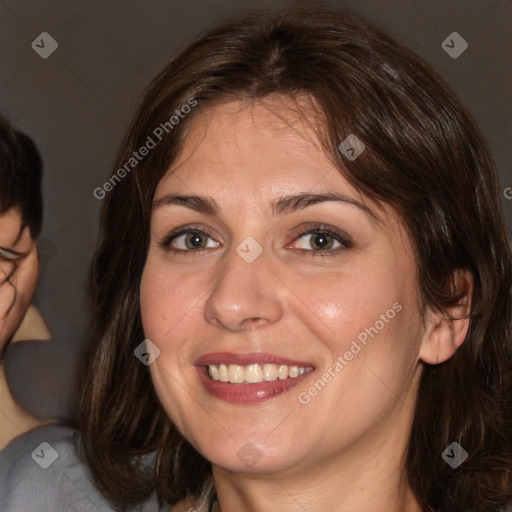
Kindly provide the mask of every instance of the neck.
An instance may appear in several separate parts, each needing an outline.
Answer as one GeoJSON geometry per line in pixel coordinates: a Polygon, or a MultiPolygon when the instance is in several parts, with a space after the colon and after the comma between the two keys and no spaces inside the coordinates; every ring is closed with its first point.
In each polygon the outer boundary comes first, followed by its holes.
{"type": "Polygon", "coordinates": [[[0,365],[0,451],[12,440],[19,435],[40,425],[42,423],[26,411],[14,400],[9,388],[5,376],[3,361],[0,365]]]}
{"type": "Polygon", "coordinates": [[[327,510],[335,512],[352,512],[356,510],[371,510],[375,512],[421,512],[421,508],[406,479],[404,461],[413,413],[409,408],[403,407],[397,413],[402,419],[400,423],[390,422],[377,425],[373,432],[368,432],[348,448],[321,461],[314,461],[308,466],[290,468],[278,474],[261,473],[255,474],[236,474],[214,465],[212,467],[216,491],[221,512],[232,512],[243,510],[248,512],[280,510],[280,512],[323,512],[327,510]]]}
{"type": "Polygon", "coordinates": [[[358,471],[355,475],[352,469],[346,472],[340,471],[339,465],[328,465],[308,475],[304,474],[292,480],[273,475],[242,477],[214,467],[213,471],[220,512],[233,512],[241,510],[248,512],[269,512],[275,510],[283,512],[323,512],[327,510],[335,512],[352,512],[356,510],[371,510],[377,512],[421,512],[420,506],[404,478],[393,479],[389,471],[382,469],[379,461],[370,466],[366,466],[364,473],[358,471]]]}

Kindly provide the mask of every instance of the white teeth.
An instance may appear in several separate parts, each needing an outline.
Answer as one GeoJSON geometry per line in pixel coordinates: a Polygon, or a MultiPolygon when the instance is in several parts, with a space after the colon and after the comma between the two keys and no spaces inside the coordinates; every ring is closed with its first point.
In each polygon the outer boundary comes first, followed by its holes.
{"type": "Polygon", "coordinates": [[[283,365],[269,364],[262,365],[254,364],[243,366],[232,364],[228,365],[224,364],[214,365],[208,365],[208,374],[211,379],[216,381],[227,382],[234,384],[249,383],[258,383],[268,381],[284,380],[288,378],[295,378],[313,370],[313,367],[303,367],[283,365]]]}
{"type": "Polygon", "coordinates": [[[273,381],[277,380],[278,376],[278,370],[277,365],[273,364],[265,364],[263,368],[263,377],[265,381],[273,381]]]}
{"type": "Polygon", "coordinates": [[[288,372],[289,377],[294,378],[298,376],[299,374],[299,367],[297,366],[290,366],[289,369],[289,374],[288,372]]]}
{"type": "Polygon", "coordinates": [[[260,365],[256,364],[252,364],[245,368],[245,381],[249,383],[258,383],[263,381],[263,371],[260,365]]]}
{"type": "Polygon", "coordinates": [[[220,364],[219,367],[219,380],[222,382],[228,382],[228,369],[227,365],[223,364],[220,364]]]}
{"type": "Polygon", "coordinates": [[[210,377],[214,380],[220,380],[219,369],[216,365],[210,365],[209,368],[209,373],[210,377]]]}
{"type": "Polygon", "coordinates": [[[245,375],[245,371],[243,366],[233,365],[229,365],[228,374],[228,379],[230,383],[240,383],[244,382],[245,375]]]}

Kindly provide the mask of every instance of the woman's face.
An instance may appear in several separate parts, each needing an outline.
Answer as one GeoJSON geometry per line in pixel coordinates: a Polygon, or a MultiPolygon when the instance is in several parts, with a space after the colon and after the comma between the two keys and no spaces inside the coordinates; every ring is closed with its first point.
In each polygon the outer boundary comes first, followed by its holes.
{"type": "Polygon", "coordinates": [[[419,315],[415,263],[409,239],[391,209],[373,206],[349,185],[324,153],[310,124],[303,121],[290,101],[283,99],[252,103],[231,102],[203,111],[192,123],[181,156],[157,186],[151,222],[151,241],[141,283],[141,311],[145,334],[161,351],[150,367],[155,388],[165,409],[184,436],[212,463],[236,472],[294,472],[316,467],[332,457],[365,457],[372,460],[381,447],[404,443],[410,428],[420,372],[419,354],[424,336],[419,315]]]}
{"type": "Polygon", "coordinates": [[[12,209],[0,215],[0,344],[0,349],[4,348],[5,344],[15,331],[21,322],[30,304],[36,286],[39,267],[37,244],[30,234],[29,227],[23,227],[20,212],[16,209],[12,209]]]}

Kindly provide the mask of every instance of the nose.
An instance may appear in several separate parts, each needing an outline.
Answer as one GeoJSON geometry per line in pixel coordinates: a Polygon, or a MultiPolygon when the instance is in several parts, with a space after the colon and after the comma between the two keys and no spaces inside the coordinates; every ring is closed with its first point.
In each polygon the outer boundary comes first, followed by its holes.
{"type": "Polygon", "coordinates": [[[247,263],[233,250],[225,259],[221,270],[217,277],[204,305],[204,312],[206,320],[217,327],[233,332],[258,328],[277,322],[282,317],[284,309],[282,299],[279,293],[279,288],[283,286],[267,265],[265,251],[253,263],[247,263]]]}

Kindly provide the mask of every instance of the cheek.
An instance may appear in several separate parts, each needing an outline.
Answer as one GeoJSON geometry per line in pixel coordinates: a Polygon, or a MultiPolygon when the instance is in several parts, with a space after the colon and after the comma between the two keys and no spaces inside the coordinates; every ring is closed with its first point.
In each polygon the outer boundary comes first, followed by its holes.
{"type": "Polygon", "coordinates": [[[373,272],[365,271],[337,275],[321,281],[303,280],[297,280],[293,287],[296,294],[301,298],[299,302],[301,310],[294,311],[295,316],[303,321],[308,328],[312,332],[330,348],[331,352],[338,354],[343,353],[354,339],[359,335],[364,339],[364,334],[367,329],[373,329],[376,323],[379,331],[387,331],[395,321],[398,305],[393,308],[394,303],[401,304],[405,295],[402,286],[395,280],[386,278],[384,273],[373,272]]]}
{"type": "Polygon", "coordinates": [[[168,415],[181,432],[185,434],[190,405],[190,388],[191,368],[187,361],[186,342],[194,328],[193,307],[197,300],[197,294],[185,294],[180,291],[180,280],[176,273],[170,273],[161,265],[150,259],[146,264],[141,278],[140,293],[140,307],[142,323],[145,337],[151,340],[160,350],[159,356],[149,367],[152,381],[156,392],[168,415]]]}
{"type": "Polygon", "coordinates": [[[13,283],[17,292],[18,310],[23,318],[27,308],[30,304],[36,288],[39,272],[39,260],[35,254],[28,259],[28,260],[24,262],[22,266],[15,271],[15,277],[13,283]]]}
{"type": "Polygon", "coordinates": [[[177,339],[176,335],[187,321],[187,312],[194,305],[190,303],[194,297],[197,303],[197,294],[187,294],[180,284],[179,276],[170,272],[156,262],[148,260],[142,275],[140,289],[140,298],[141,316],[145,335],[163,349],[170,339],[177,339]],[[172,330],[173,336],[170,336],[172,330]]]}
{"type": "Polygon", "coordinates": [[[142,275],[140,289],[140,301],[141,315],[145,336],[155,341],[159,338],[159,332],[163,327],[167,320],[165,313],[169,306],[168,302],[172,294],[164,294],[162,289],[167,288],[158,277],[158,273],[152,264],[146,264],[142,275]]]}
{"type": "MultiPolygon", "coordinates": [[[[372,409],[378,412],[393,396],[382,383],[380,378],[399,394],[407,388],[416,363],[420,337],[418,332],[419,320],[416,301],[417,291],[412,266],[409,272],[404,272],[405,266],[389,265],[369,267],[341,274],[321,282],[297,280],[294,288],[308,307],[294,312],[294,316],[300,319],[317,340],[316,346],[325,353],[324,365],[319,373],[320,379],[325,371],[325,380],[333,383],[317,402],[328,410],[335,409],[340,397],[345,405],[357,409],[357,403],[373,404],[372,409]]],[[[318,388],[302,390],[307,394],[306,400],[318,394],[318,388]]]]}
{"type": "MultiPolygon", "coordinates": [[[[36,287],[39,268],[39,262],[35,257],[24,262],[23,266],[14,270],[13,276],[9,281],[13,284],[4,283],[0,289],[2,296],[0,307],[0,313],[5,316],[1,318],[2,324],[0,330],[0,337],[2,342],[14,333],[21,323],[31,302],[36,287]]],[[[12,266],[8,270],[9,274],[13,271],[12,266]]]]}
{"type": "Polygon", "coordinates": [[[39,262],[36,258],[30,268],[27,272],[27,278],[25,291],[27,297],[32,297],[35,291],[37,284],[39,273],[39,262]]]}
{"type": "Polygon", "coordinates": [[[21,321],[21,315],[18,314],[17,310],[12,307],[16,298],[15,290],[9,284],[3,284],[0,288],[1,299],[0,302],[0,349],[3,349],[4,344],[16,328],[21,321]]]}

